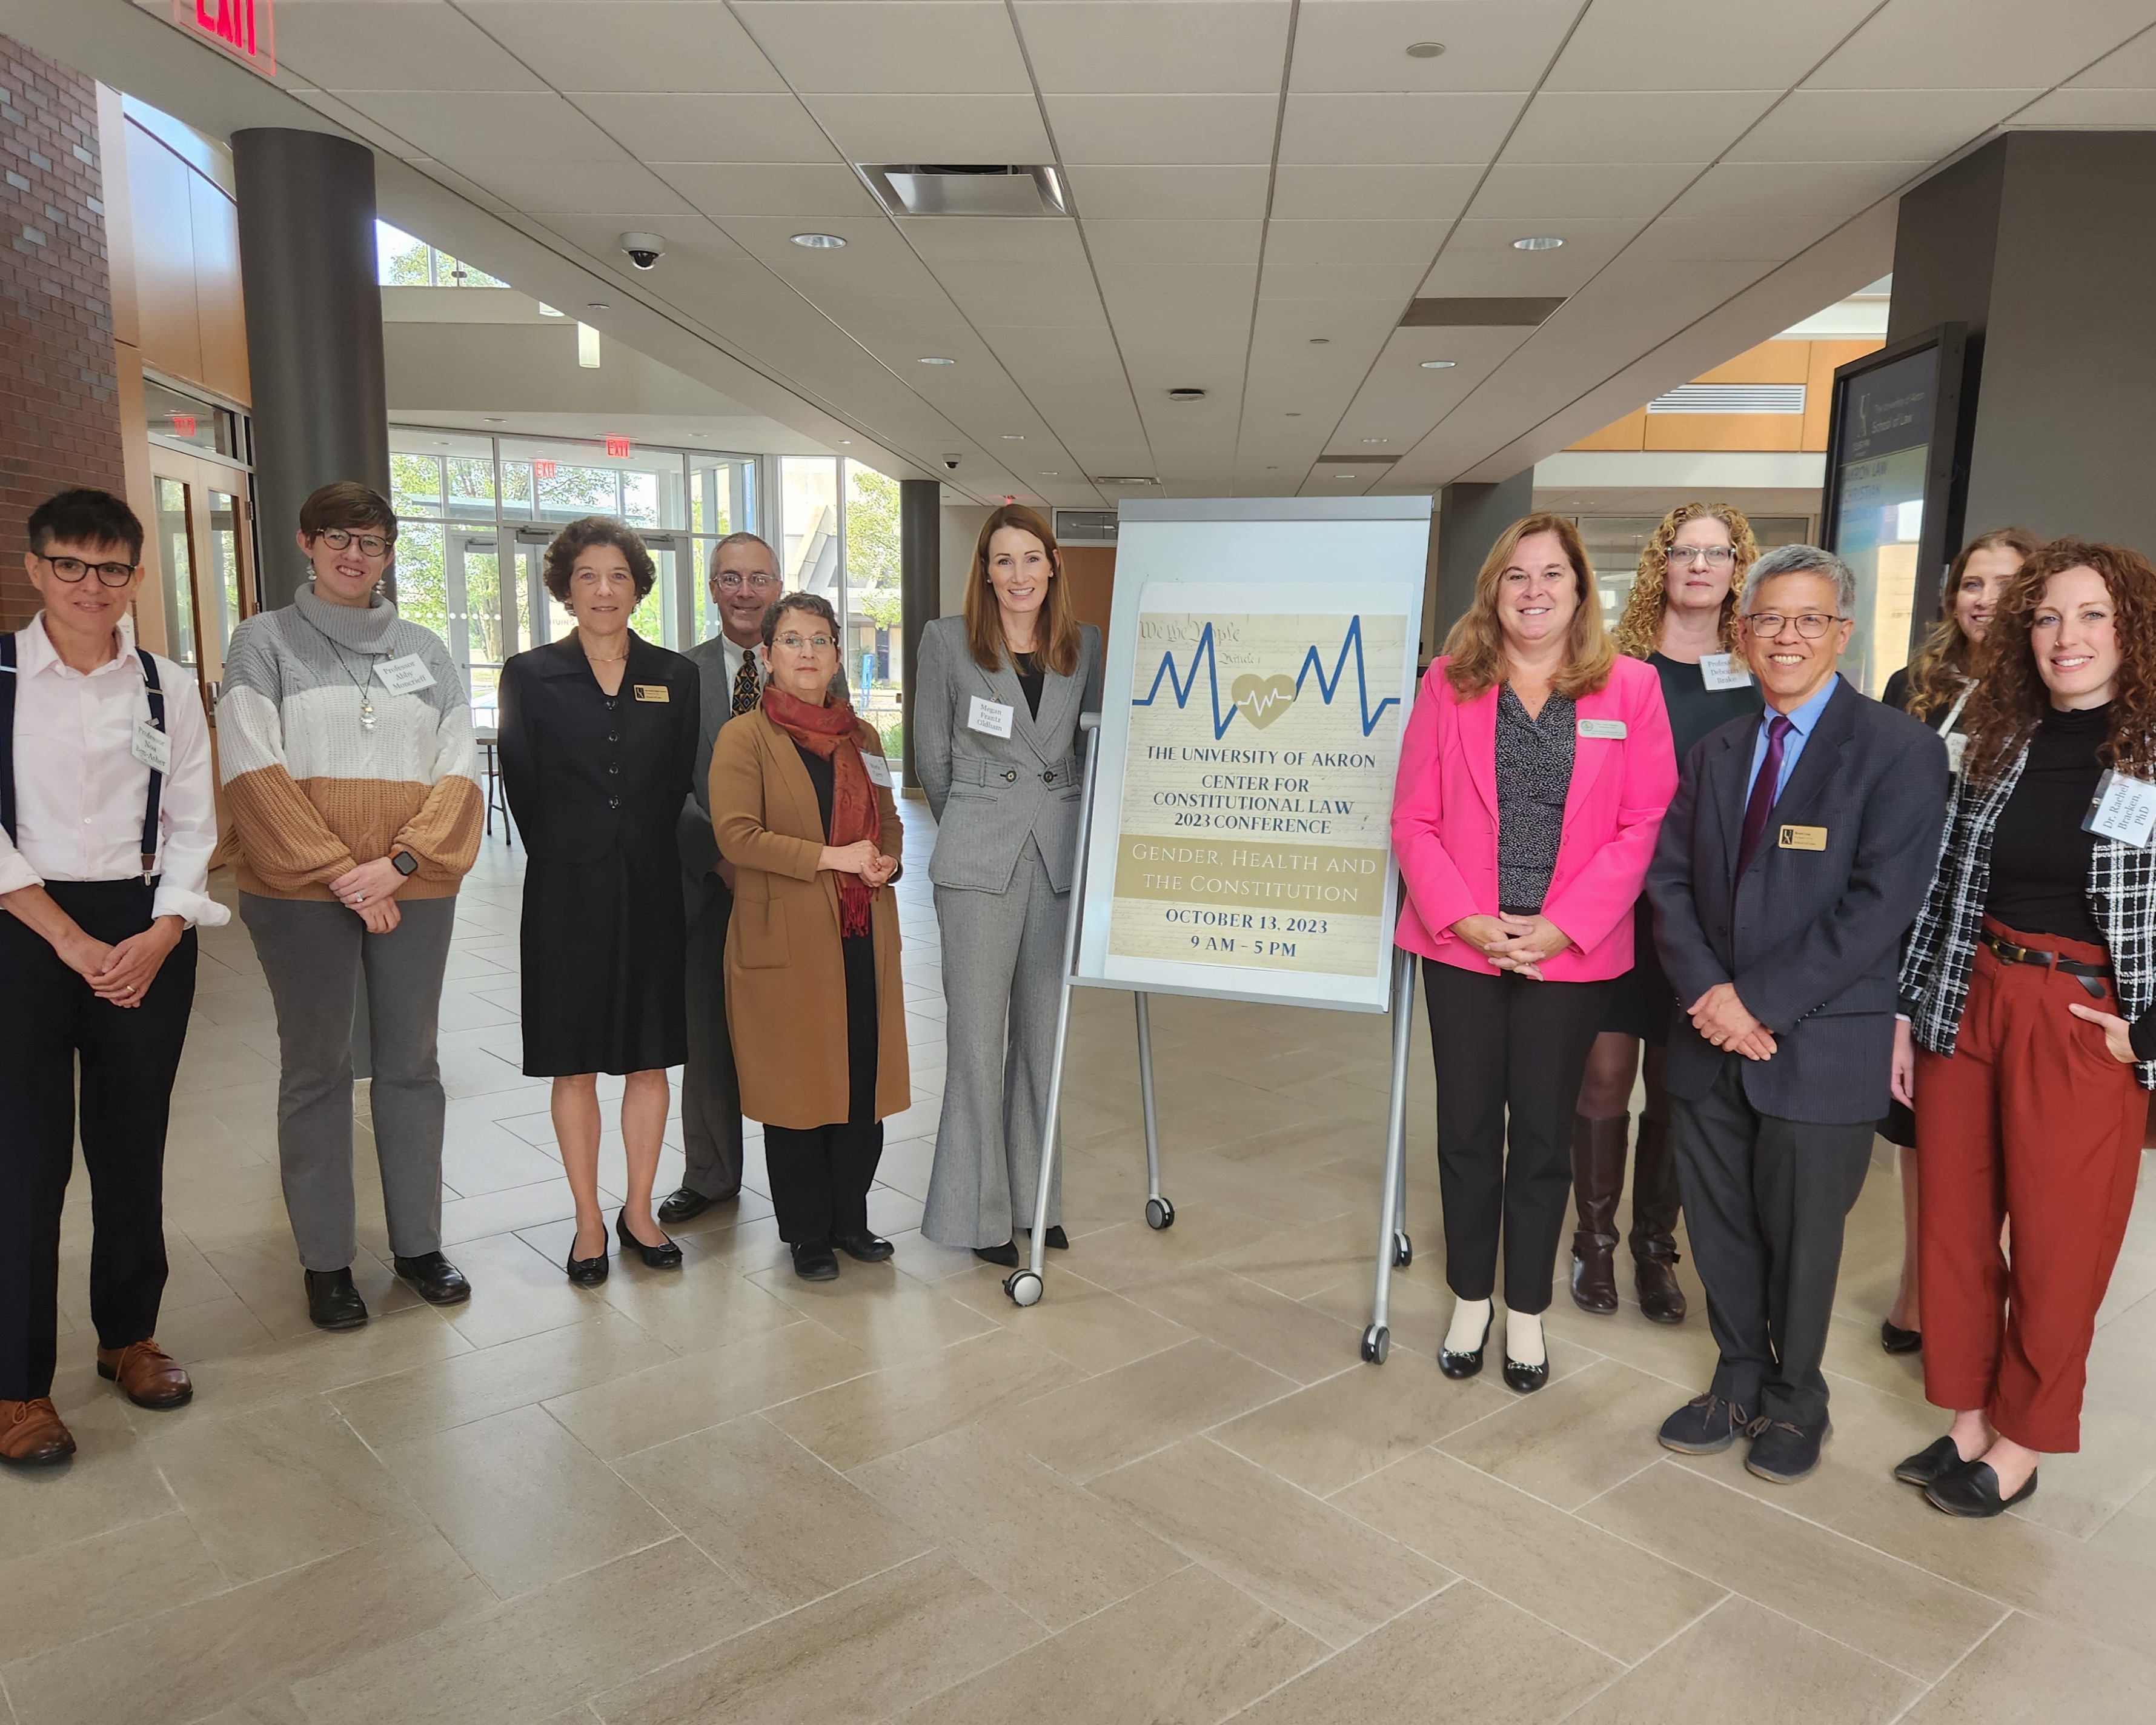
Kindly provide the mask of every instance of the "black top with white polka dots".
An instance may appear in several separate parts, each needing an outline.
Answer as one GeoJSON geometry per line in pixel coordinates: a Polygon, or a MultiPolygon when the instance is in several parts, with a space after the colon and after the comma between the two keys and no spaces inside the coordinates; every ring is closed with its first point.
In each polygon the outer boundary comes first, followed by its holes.
{"type": "Polygon", "coordinates": [[[1565,803],[1573,767],[1576,716],[1573,701],[1553,691],[1532,720],[1510,685],[1499,691],[1496,732],[1496,778],[1498,803],[1498,879],[1500,909],[1507,914],[1530,915],[1541,911],[1558,852],[1565,803]]]}

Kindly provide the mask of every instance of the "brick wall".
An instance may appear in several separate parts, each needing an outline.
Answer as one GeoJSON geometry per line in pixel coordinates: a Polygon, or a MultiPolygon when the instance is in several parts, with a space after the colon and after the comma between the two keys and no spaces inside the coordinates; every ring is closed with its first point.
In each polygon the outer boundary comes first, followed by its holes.
{"type": "Polygon", "coordinates": [[[90,485],[122,494],[125,490],[94,81],[0,35],[0,627],[16,628],[33,612],[37,600],[23,572],[26,517],[47,496],[71,485],[90,485]]]}

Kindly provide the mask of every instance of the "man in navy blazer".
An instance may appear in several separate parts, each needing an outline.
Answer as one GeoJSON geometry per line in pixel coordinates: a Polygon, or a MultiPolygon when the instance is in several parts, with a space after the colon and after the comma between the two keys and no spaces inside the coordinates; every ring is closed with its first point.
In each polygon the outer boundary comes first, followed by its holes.
{"type": "Polygon", "coordinates": [[[1666,1068],[1685,1217],[1721,1358],[1709,1389],[1665,1421],[1661,1442],[1683,1453],[1716,1453],[1749,1434],[1749,1471],[1779,1482],[1802,1478],[1816,1466],[1829,1421],[1821,1367],[1848,1213],[1864,1185],[1876,1122],[1887,1112],[1900,941],[1923,905],[1940,841],[1949,781],[1945,746],[1929,728],[1858,693],[1835,669],[1852,632],[1856,580],[1838,557],[1809,546],[1771,550],[1750,570],[1743,595],[1746,653],[1764,697],[1763,711],[1710,732],[1687,757],[1647,880],[1661,957],[1677,996],[1666,1068]]]}

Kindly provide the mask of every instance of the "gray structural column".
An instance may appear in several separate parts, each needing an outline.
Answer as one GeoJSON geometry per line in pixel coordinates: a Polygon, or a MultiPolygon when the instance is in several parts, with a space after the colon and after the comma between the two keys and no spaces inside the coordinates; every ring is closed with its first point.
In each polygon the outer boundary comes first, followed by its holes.
{"type": "Polygon", "coordinates": [[[1533,470],[1531,467],[1499,483],[1455,482],[1443,488],[1439,496],[1435,600],[1427,649],[1430,657],[1437,655],[1451,625],[1471,608],[1481,566],[1493,544],[1508,526],[1532,510],[1533,470]]]}
{"type": "MultiPolygon", "coordinates": [[[[916,670],[921,638],[927,624],[940,616],[940,482],[904,479],[900,483],[901,508],[901,660],[903,690],[908,697],[916,687],[916,670]]],[[[914,728],[909,718],[903,726],[903,773],[908,784],[918,783],[915,768],[914,728]]]]}
{"type": "Polygon", "coordinates": [[[242,280],[245,305],[254,436],[256,511],[260,538],[260,601],[264,608],[288,603],[304,576],[304,563],[291,544],[300,504],[313,490],[335,480],[357,480],[387,495],[390,490],[384,352],[377,260],[374,162],[367,146],[322,132],[251,127],[233,134],[242,280]]]}
{"type": "Polygon", "coordinates": [[[1979,375],[1964,398],[1969,453],[1963,536],[2018,523],[2048,537],[2071,533],[2156,551],[2156,490],[2148,476],[2149,406],[2156,393],[2156,133],[2019,131],[1995,140],[1904,196],[1900,207],[1888,341],[1896,341],[1949,321],[1966,323],[1979,375]]]}

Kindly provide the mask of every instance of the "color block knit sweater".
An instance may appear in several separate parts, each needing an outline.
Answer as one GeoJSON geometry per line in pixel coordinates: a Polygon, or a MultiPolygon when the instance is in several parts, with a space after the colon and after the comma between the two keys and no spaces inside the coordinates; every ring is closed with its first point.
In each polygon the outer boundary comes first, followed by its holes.
{"type": "Polygon", "coordinates": [[[419,861],[398,896],[421,899],[453,895],[475,859],[483,815],[467,691],[443,641],[427,629],[399,619],[393,604],[378,600],[367,610],[331,604],[304,588],[292,606],[254,615],[236,628],[225,658],[225,683],[218,709],[219,752],[239,888],[261,896],[331,901],[329,883],[357,865],[406,850],[419,861]],[[416,655],[434,679],[431,687],[393,695],[376,671],[378,665],[416,655]],[[363,696],[375,716],[371,730],[361,721],[363,696]]]}

